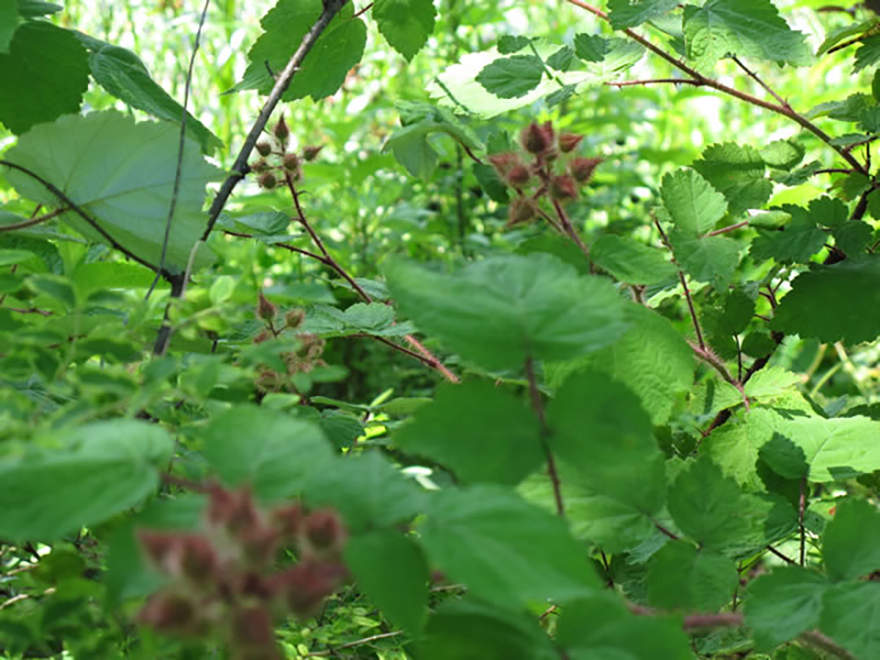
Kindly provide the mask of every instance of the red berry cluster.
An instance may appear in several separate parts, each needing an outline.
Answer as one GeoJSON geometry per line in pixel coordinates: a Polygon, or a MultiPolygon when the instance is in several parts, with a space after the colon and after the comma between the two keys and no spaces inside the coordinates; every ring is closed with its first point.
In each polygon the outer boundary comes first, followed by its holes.
{"type": "Polygon", "coordinates": [[[517,195],[510,204],[508,227],[533,220],[539,213],[538,200],[549,194],[552,199],[563,203],[578,197],[579,186],[587,185],[603,158],[571,156],[563,161],[559,156],[571,154],[585,136],[569,133],[562,133],[557,136],[550,122],[542,124],[533,122],[521,131],[520,143],[525,153],[509,152],[490,155],[489,159],[502,181],[515,190],[517,195]],[[524,190],[528,186],[535,186],[534,192],[528,193],[524,190]],[[523,156],[531,157],[531,162],[524,162],[523,156]]]}
{"type": "Polygon", "coordinates": [[[347,575],[340,555],[348,534],[335,510],[321,509],[309,512],[299,503],[280,506],[266,512],[257,506],[248,488],[232,491],[212,483],[208,488],[209,501],[205,517],[204,530],[200,532],[139,530],[138,539],[150,563],[171,580],[167,586],[150,597],[139,615],[140,622],[163,632],[189,638],[222,637],[227,642],[234,660],[278,660],[282,658],[276,646],[273,623],[277,616],[287,612],[299,617],[311,616],[347,575]],[[298,561],[294,566],[278,571],[274,565],[280,548],[294,548],[298,561]]]}
{"type": "Polygon", "coordinates": [[[302,175],[301,166],[302,160],[311,161],[315,159],[322,149],[322,145],[304,147],[301,154],[287,152],[290,131],[282,115],[271,131],[272,139],[258,142],[255,146],[260,158],[250,165],[252,171],[258,174],[258,181],[261,187],[267,190],[272,190],[285,181],[289,177],[291,181],[298,181],[302,175]]]}

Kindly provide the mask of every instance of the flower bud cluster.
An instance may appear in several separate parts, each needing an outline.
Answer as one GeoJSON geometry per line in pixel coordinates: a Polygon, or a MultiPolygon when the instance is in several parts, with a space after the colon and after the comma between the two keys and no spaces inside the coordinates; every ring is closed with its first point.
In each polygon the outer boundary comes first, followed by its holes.
{"type": "Polygon", "coordinates": [[[508,227],[530,222],[541,213],[537,202],[543,197],[548,196],[562,203],[578,198],[580,188],[589,183],[596,169],[603,159],[596,157],[581,157],[573,154],[585,136],[571,133],[562,133],[557,135],[551,123],[539,124],[533,121],[521,131],[520,138],[521,152],[506,152],[490,155],[488,159],[503,182],[518,193],[509,206],[508,227]],[[532,185],[536,190],[530,194],[524,189],[532,185]]]}
{"type": "Polygon", "coordinates": [[[308,145],[303,147],[301,155],[288,151],[290,131],[283,115],[269,132],[270,137],[261,140],[254,146],[259,158],[250,164],[250,169],[258,175],[257,179],[260,187],[266,190],[271,190],[283,184],[288,177],[294,182],[299,181],[302,177],[301,165],[303,161],[311,161],[315,159],[322,149],[324,145],[308,145]]]}
{"type": "Polygon", "coordinates": [[[341,558],[347,532],[336,511],[331,509],[308,510],[299,502],[289,503],[264,512],[256,503],[249,489],[229,490],[212,483],[208,488],[208,500],[202,532],[139,530],[138,539],[148,562],[171,581],[149,598],[139,614],[139,621],[161,632],[187,638],[222,637],[230,647],[231,657],[278,660],[282,657],[276,647],[273,626],[277,617],[288,614],[303,618],[314,614],[346,577],[346,570],[341,558]],[[277,569],[276,560],[282,548],[293,549],[299,561],[291,567],[277,569]]]}

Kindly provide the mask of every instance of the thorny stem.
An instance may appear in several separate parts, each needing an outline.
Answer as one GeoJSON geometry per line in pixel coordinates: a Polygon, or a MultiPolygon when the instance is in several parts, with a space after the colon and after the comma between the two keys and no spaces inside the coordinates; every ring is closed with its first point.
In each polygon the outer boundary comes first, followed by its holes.
{"type": "MultiPolygon", "coordinates": [[[[868,169],[843,147],[833,144],[831,137],[805,117],[788,106],[769,102],[724,84],[712,78],[705,76],[667,52],[633,30],[628,28],[623,30],[626,35],[692,78],[691,84],[710,87],[748,103],[787,117],[816,136],[835,151],[858,172],[870,177],[868,169]]],[[[611,23],[607,13],[583,0],[565,0],[568,2],[583,9],[605,21],[611,23]]]]}
{"type": "Polygon", "coordinates": [[[525,371],[527,379],[532,407],[539,421],[540,427],[540,442],[547,461],[547,472],[552,484],[556,505],[557,514],[561,517],[565,515],[565,510],[560,481],[557,470],[554,457],[548,442],[550,431],[546,421],[543,403],[537,381],[532,357],[527,357],[525,364],[525,371]]]}
{"type": "Polygon", "coordinates": [[[758,84],[762,87],[783,107],[793,111],[789,103],[780,96],[754,72],[745,65],[735,54],[732,58],[735,63],[750,77],[758,84]]]}

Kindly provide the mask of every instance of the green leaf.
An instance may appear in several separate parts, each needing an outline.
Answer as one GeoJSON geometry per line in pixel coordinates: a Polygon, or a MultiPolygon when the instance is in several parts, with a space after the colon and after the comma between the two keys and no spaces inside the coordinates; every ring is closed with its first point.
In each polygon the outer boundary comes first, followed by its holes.
{"type": "Polygon", "coordinates": [[[333,457],[332,449],[317,426],[280,413],[250,405],[238,405],[214,417],[204,433],[204,457],[226,485],[232,487],[249,484],[260,499],[277,500],[299,493],[312,473],[328,464],[333,457]]]}
{"type": "Polygon", "coordinates": [[[750,255],[759,263],[771,258],[781,264],[805,263],[824,246],[826,236],[811,214],[801,207],[790,205],[783,205],[781,209],[791,217],[791,221],[781,230],[759,231],[759,235],[751,242],[750,255]]]}
{"type": "Polygon", "coordinates": [[[727,425],[712,434],[703,444],[703,450],[741,484],[750,489],[761,489],[762,485],[755,472],[755,465],[762,447],[776,437],[785,438],[803,451],[804,459],[809,466],[809,479],[814,482],[827,482],[854,477],[880,469],[880,451],[873,439],[880,430],[880,424],[865,417],[845,417],[829,419],[803,415],[785,417],[770,409],[753,408],[739,424],[727,425]]]}
{"type": "MultiPolygon", "coordinates": [[[[179,129],[170,123],[140,122],[114,111],[59,118],[54,124],[42,124],[18,140],[18,144],[7,152],[7,159],[31,170],[56,185],[90,215],[123,247],[153,265],[159,263],[177,164],[179,129]]],[[[189,141],[184,153],[182,174],[167,252],[166,268],[173,272],[183,272],[193,247],[205,229],[205,218],[202,212],[206,183],[219,177],[220,171],[204,159],[197,145],[189,141]]],[[[35,181],[21,172],[9,171],[6,176],[21,195],[49,206],[58,206],[58,200],[35,181]]],[[[105,239],[75,213],[67,212],[62,217],[86,237],[99,242],[105,239]]],[[[195,263],[196,267],[207,265],[213,258],[210,248],[202,245],[195,263]]]]}
{"type": "Polygon", "coordinates": [[[676,259],[686,273],[697,281],[710,283],[719,291],[726,290],[732,280],[739,262],[740,244],[735,240],[722,236],[697,237],[678,230],[674,230],[668,235],[676,259]]]}
{"type": "Polygon", "coordinates": [[[653,606],[665,609],[681,609],[685,611],[717,611],[729,602],[738,584],[739,578],[735,561],[706,550],[701,550],[681,540],[667,543],[651,559],[648,572],[648,600],[653,606]]]}
{"type": "Polygon", "coordinates": [[[307,55],[289,87],[282,96],[282,100],[288,102],[310,96],[313,100],[317,101],[332,95],[338,91],[350,70],[361,61],[366,43],[367,27],[360,18],[344,17],[341,12],[334,19],[330,26],[321,36],[307,55]]]}
{"type": "Polygon", "coordinates": [[[833,230],[832,234],[835,240],[835,245],[847,255],[855,256],[860,253],[864,252],[873,238],[873,229],[866,222],[859,220],[852,220],[841,225],[833,230]]]}
{"type": "Polygon", "coordinates": [[[480,381],[445,388],[438,391],[433,402],[419,409],[413,422],[404,427],[394,436],[395,444],[405,451],[429,458],[452,470],[463,483],[493,483],[514,485],[541,466],[545,459],[541,446],[539,423],[534,414],[518,399],[489,383],[480,381]]]}
{"type": "Polygon", "coordinates": [[[14,541],[55,539],[86,526],[96,525],[138,503],[155,491],[159,483],[159,469],[164,469],[171,456],[173,445],[167,433],[160,426],[139,421],[119,419],[92,423],[58,433],[58,439],[64,446],[19,459],[12,458],[0,461],[0,479],[4,485],[0,492],[0,536],[14,541]]]}
{"type": "Polygon", "coordinates": [[[829,590],[824,599],[820,622],[820,629],[835,641],[860,659],[876,658],[880,652],[880,585],[876,582],[862,582],[864,583],[840,585],[829,590]]]}
{"type": "Polygon", "coordinates": [[[636,616],[628,611],[617,594],[601,593],[571,604],[564,609],[558,625],[557,643],[565,649],[565,655],[572,660],[681,660],[690,660],[694,657],[687,637],[681,627],[680,620],[673,618],[636,616]]]}
{"type": "Polygon", "coordinates": [[[378,28],[389,44],[409,61],[424,45],[434,30],[436,11],[432,0],[377,0],[373,6],[371,14],[376,21],[378,28]]]}
{"type": "Polygon", "coordinates": [[[710,145],[703,153],[701,159],[694,162],[693,167],[717,190],[723,194],[728,203],[728,209],[731,215],[737,215],[745,210],[761,208],[770,197],[773,187],[771,181],[764,177],[765,165],[760,154],[754,147],[732,143],[710,145]]]}
{"type": "Polygon", "coordinates": [[[543,360],[569,359],[601,348],[613,342],[627,327],[624,302],[609,283],[596,277],[579,276],[574,268],[545,253],[525,256],[499,256],[470,264],[453,275],[443,275],[403,261],[390,261],[386,267],[388,286],[403,312],[411,316],[421,329],[443,341],[463,357],[489,368],[520,368],[528,357],[543,360]]]}
{"type": "Polygon", "coordinates": [[[683,27],[688,57],[693,60],[698,68],[711,67],[720,59],[730,54],[761,59],[798,66],[808,65],[813,59],[804,34],[791,29],[770,0],[709,0],[701,7],[685,6],[683,27]]]}
{"type": "Polygon", "coordinates": [[[816,628],[819,624],[823,597],[829,586],[822,574],[796,566],[774,568],[772,573],[763,575],[749,585],[745,608],[746,625],[752,629],[756,645],[759,649],[768,651],[798,636],[802,632],[816,628]]]}
{"type": "MultiPolygon", "coordinates": [[[[179,123],[183,114],[183,107],[152,79],[144,64],[137,55],[127,49],[109,44],[81,33],[76,33],[77,37],[89,51],[88,61],[91,74],[95,81],[109,93],[130,106],[146,112],[157,118],[179,123]]],[[[187,112],[187,134],[200,143],[203,153],[210,153],[223,146],[222,142],[197,119],[187,112]]]]}
{"type": "Polygon", "coordinates": [[[749,398],[764,399],[770,399],[782,394],[787,390],[803,382],[804,378],[801,374],[794,373],[777,366],[771,366],[763,369],[753,374],[745,386],[745,393],[749,398]]]}
{"type": "Polygon", "coordinates": [[[473,486],[467,489],[442,491],[431,496],[425,522],[419,526],[422,543],[431,561],[453,581],[465,584],[473,595],[505,607],[550,599],[556,602],[565,602],[588,594],[602,586],[579,542],[572,537],[562,519],[525,502],[507,490],[492,486],[473,486]]]}
{"type": "Polygon", "coordinates": [[[476,80],[489,92],[500,98],[507,99],[522,97],[539,85],[544,73],[544,65],[541,59],[533,55],[514,55],[509,57],[497,59],[482,69],[480,73],[476,76],[476,80]]]}
{"type": "Polygon", "coordinates": [[[396,468],[377,452],[370,452],[337,460],[319,470],[302,460],[299,469],[312,473],[304,490],[304,496],[308,504],[314,506],[333,506],[341,513],[348,527],[356,533],[389,527],[407,521],[424,509],[423,494],[412,481],[404,478],[396,468]]]}
{"type": "Polygon", "coordinates": [[[60,5],[42,0],[18,0],[18,8],[22,17],[26,19],[37,18],[59,12],[64,8],[60,5]]]}
{"type": "Polygon", "coordinates": [[[13,133],[21,135],[37,124],[52,121],[64,114],[79,112],[83,95],[88,87],[89,73],[86,51],[72,32],[43,21],[29,21],[16,28],[7,54],[0,53],[0,121],[13,133]]]}
{"type": "Polygon", "coordinates": [[[498,52],[502,54],[511,54],[522,50],[528,46],[531,41],[531,38],[526,36],[521,36],[505,35],[499,38],[497,46],[498,52]]]}
{"type": "Polygon", "coordinates": [[[836,515],[827,525],[823,538],[823,557],[828,575],[834,581],[855,580],[880,569],[880,511],[867,501],[848,498],[837,507],[836,515]]]}
{"type": "Polygon", "coordinates": [[[67,279],[59,276],[49,275],[34,275],[28,278],[28,286],[37,293],[43,294],[51,297],[59,301],[68,309],[75,309],[77,305],[76,294],[75,290],[67,279]]]}
{"type": "Polygon", "coordinates": [[[700,457],[681,472],[668,493],[668,509],[678,527],[688,536],[699,543],[702,548],[719,550],[741,543],[750,533],[754,525],[750,508],[754,503],[742,492],[734,480],[723,475],[720,468],[706,457],[700,457]]]}
{"type": "Polygon", "coordinates": [[[760,150],[760,156],[766,165],[772,168],[782,170],[789,171],[796,167],[803,159],[806,151],[804,147],[799,143],[788,140],[775,140],[760,150]]]}
{"type": "Polygon", "coordinates": [[[676,0],[609,0],[608,6],[611,25],[616,30],[635,27],[643,23],[659,17],[674,9],[677,5],[676,0]]]}
{"type": "Polygon", "coordinates": [[[771,328],[787,334],[798,334],[804,338],[815,337],[824,342],[844,341],[849,344],[873,340],[880,335],[880,258],[873,255],[864,255],[850,258],[831,266],[814,265],[810,271],[801,274],[792,282],[792,290],[783,298],[778,307],[771,328]]]}
{"type": "Polygon", "coordinates": [[[352,572],[361,590],[379,607],[392,623],[412,633],[417,633],[421,628],[427,611],[429,570],[420,549],[407,537],[391,530],[382,530],[355,536],[347,541],[344,550],[345,563],[352,572]]]}
{"type": "Polygon", "coordinates": [[[559,389],[547,408],[547,423],[553,431],[548,441],[552,450],[583,475],[582,483],[590,489],[650,515],[656,513],[663,505],[666,483],[664,458],[653,437],[651,420],[641,408],[638,398],[624,386],[597,372],[585,372],[570,376],[559,389]]]}
{"type": "Polygon", "coordinates": [[[559,652],[533,616],[506,608],[496,607],[466,596],[464,598],[446,600],[430,618],[423,635],[418,644],[418,658],[426,660],[558,660],[559,652]]]}
{"type": "Polygon", "coordinates": [[[662,251],[648,246],[628,237],[606,234],[598,239],[591,247],[591,257],[594,264],[606,271],[622,282],[635,285],[651,285],[663,283],[675,278],[677,270],[662,251]]]}
{"type": "Polygon", "coordinates": [[[693,352],[682,336],[667,319],[642,306],[631,305],[627,307],[627,315],[632,324],[619,340],[612,345],[586,358],[568,363],[549,365],[545,364],[545,374],[551,387],[556,388],[573,372],[585,368],[603,371],[626,386],[639,397],[642,406],[650,415],[654,425],[664,425],[670,418],[673,406],[682,393],[686,392],[693,386],[694,362],[693,352]]]}
{"type": "Polygon", "coordinates": [[[696,171],[689,169],[681,169],[676,172],[664,176],[660,191],[662,199],[676,229],[684,234],[693,235],[702,235],[712,230],[717,222],[727,213],[727,203],[722,195],[696,171]]]}
{"type": "Polygon", "coordinates": [[[855,60],[853,70],[856,73],[880,61],[880,35],[874,35],[865,39],[860,45],[855,54],[855,60]]]}
{"type": "Polygon", "coordinates": [[[21,23],[21,18],[16,0],[2,0],[0,3],[0,56],[9,53],[9,47],[14,34],[21,23]]]}
{"type": "Polygon", "coordinates": [[[564,46],[547,58],[546,62],[547,66],[559,71],[567,71],[570,69],[575,58],[574,50],[567,46],[564,46]]]}

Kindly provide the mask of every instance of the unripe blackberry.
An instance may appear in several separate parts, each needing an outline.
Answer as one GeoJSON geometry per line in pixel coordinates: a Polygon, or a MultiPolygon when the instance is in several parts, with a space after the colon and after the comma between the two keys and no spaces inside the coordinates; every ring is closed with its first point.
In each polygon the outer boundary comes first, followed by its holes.
{"type": "Polygon", "coordinates": [[[551,196],[555,199],[561,201],[567,201],[575,198],[578,196],[574,181],[571,176],[565,175],[561,175],[553,177],[550,187],[551,196]]]}
{"type": "Polygon", "coordinates": [[[527,184],[531,178],[531,173],[527,167],[523,165],[515,165],[508,173],[506,178],[509,184],[515,187],[518,187],[527,184]]]}
{"type": "Polygon", "coordinates": [[[256,144],[256,150],[261,156],[266,157],[270,155],[272,151],[272,145],[267,142],[261,142],[256,144]]]}
{"type": "Polygon", "coordinates": [[[314,160],[323,148],[323,145],[318,145],[316,146],[305,146],[303,150],[303,156],[306,161],[310,161],[314,160]]]}
{"type": "Polygon", "coordinates": [[[273,130],[273,133],[277,139],[283,143],[286,141],[290,134],[290,131],[287,125],[283,116],[278,120],[273,130]]]}
{"type": "Polygon", "coordinates": [[[602,158],[574,158],[569,165],[569,169],[573,178],[579,183],[584,184],[588,182],[592,177],[598,165],[602,162],[602,158]]]}
{"type": "Polygon", "coordinates": [[[258,180],[259,186],[267,190],[271,190],[277,187],[278,181],[275,175],[271,171],[267,171],[262,173],[258,180]]]}
{"type": "Polygon", "coordinates": [[[570,133],[561,133],[558,140],[559,149],[564,153],[568,153],[574,150],[577,146],[584,138],[584,136],[570,133]]]}

